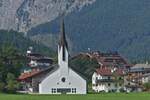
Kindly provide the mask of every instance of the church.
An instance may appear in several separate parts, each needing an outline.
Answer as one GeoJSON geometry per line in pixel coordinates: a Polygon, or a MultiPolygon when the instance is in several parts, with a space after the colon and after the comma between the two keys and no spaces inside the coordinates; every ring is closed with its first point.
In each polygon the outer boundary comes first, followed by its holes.
{"type": "Polygon", "coordinates": [[[34,71],[34,73],[30,72],[31,75],[25,75],[25,73],[20,76],[19,79],[20,81],[24,82],[30,91],[31,92],[37,92],[40,94],[86,94],[87,92],[87,85],[86,80],[68,66],[69,56],[68,49],[68,45],[65,34],[65,30],[64,19],[61,24],[60,37],[59,43],[58,46],[58,65],[53,65],[50,67],[41,71],[34,71]]]}

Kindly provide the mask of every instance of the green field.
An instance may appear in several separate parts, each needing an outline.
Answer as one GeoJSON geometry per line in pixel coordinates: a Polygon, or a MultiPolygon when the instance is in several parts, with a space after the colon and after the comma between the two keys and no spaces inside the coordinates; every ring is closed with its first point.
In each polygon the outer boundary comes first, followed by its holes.
{"type": "Polygon", "coordinates": [[[0,100],[150,100],[150,94],[148,93],[135,93],[129,94],[131,93],[127,94],[120,93],[116,94],[118,93],[114,94],[110,93],[111,94],[96,94],[80,95],[24,95],[16,94],[18,95],[8,94],[0,94],[0,100]]]}

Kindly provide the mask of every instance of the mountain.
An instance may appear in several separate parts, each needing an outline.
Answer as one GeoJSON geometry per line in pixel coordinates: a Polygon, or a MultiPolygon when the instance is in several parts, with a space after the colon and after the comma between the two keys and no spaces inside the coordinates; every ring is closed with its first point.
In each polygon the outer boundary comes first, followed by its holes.
{"type": "MultiPolygon", "coordinates": [[[[74,52],[85,51],[89,48],[92,50],[109,51],[117,51],[127,58],[131,61],[142,61],[149,60],[150,58],[150,45],[149,47],[150,39],[150,12],[149,14],[150,6],[150,1],[146,0],[96,0],[92,5],[83,7],[80,11],[75,11],[69,14],[65,17],[66,27],[66,32],[72,43],[74,52]]],[[[32,33],[33,35],[40,34],[47,33],[51,33],[55,34],[59,32],[59,26],[60,19],[58,18],[48,23],[42,24],[30,30],[29,33],[32,33]]]]}
{"type": "Polygon", "coordinates": [[[79,10],[83,7],[93,3],[96,0],[0,0],[0,29],[6,29],[4,30],[12,29],[21,32],[26,32],[31,28],[43,23],[48,22],[49,22],[52,20],[53,20],[63,13],[67,14],[75,10],[79,10]]]}
{"type": "Polygon", "coordinates": [[[72,52],[76,52],[87,51],[88,47],[92,50],[109,51],[117,51],[130,60],[137,60],[135,61],[150,59],[150,49],[149,45],[150,39],[150,12],[149,14],[150,6],[150,2],[147,0],[14,0],[0,0],[0,29],[10,30],[11,29],[21,32],[28,32],[29,38],[37,42],[40,42],[46,46],[52,48],[56,48],[56,45],[58,37],[59,29],[60,15],[65,12],[66,16],[65,18],[66,26],[66,31],[70,46],[72,52]]]}

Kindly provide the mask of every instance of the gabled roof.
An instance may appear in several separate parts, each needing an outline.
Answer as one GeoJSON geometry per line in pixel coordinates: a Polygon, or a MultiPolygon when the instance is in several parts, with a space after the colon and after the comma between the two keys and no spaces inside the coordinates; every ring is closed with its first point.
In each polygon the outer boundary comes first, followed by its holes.
{"type": "Polygon", "coordinates": [[[106,67],[103,67],[99,68],[96,70],[97,74],[101,75],[102,76],[111,76],[115,74],[116,75],[122,76],[125,75],[124,70],[122,69],[117,68],[117,69],[113,71],[113,69],[106,67]]]}
{"type": "Polygon", "coordinates": [[[138,68],[150,68],[150,64],[138,64],[134,65],[131,69],[138,68]]]}
{"type": "Polygon", "coordinates": [[[40,58],[44,56],[39,53],[30,53],[26,56],[29,57],[31,57],[40,58]]]}
{"type": "Polygon", "coordinates": [[[130,68],[129,72],[133,73],[142,72],[146,72],[144,73],[150,72],[150,64],[138,64],[134,65],[134,66],[130,68]]]}
{"type": "Polygon", "coordinates": [[[123,69],[118,69],[114,72],[118,75],[121,76],[125,75],[125,73],[123,69]]]}
{"type": "Polygon", "coordinates": [[[106,68],[100,68],[96,70],[97,74],[99,74],[103,76],[111,76],[112,75],[111,70],[111,69],[104,67],[106,68]]]}
{"type": "Polygon", "coordinates": [[[147,73],[142,76],[144,77],[150,77],[150,73],[147,73]]]}
{"type": "Polygon", "coordinates": [[[96,58],[99,64],[103,65],[104,66],[113,66],[126,67],[130,66],[126,60],[126,59],[121,56],[120,54],[116,53],[107,53],[95,52],[92,52],[88,53],[89,56],[93,58],[96,58]]]}
{"type": "Polygon", "coordinates": [[[35,70],[30,72],[24,73],[23,73],[19,76],[18,80],[24,80],[32,77],[41,73],[43,71],[35,70]]]}
{"type": "Polygon", "coordinates": [[[35,76],[46,73],[50,73],[56,70],[57,70],[58,66],[57,64],[57,66],[55,65],[52,66],[42,70],[32,70],[31,72],[23,73],[20,75],[18,79],[19,81],[24,80],[35,77],[35,76]]]}

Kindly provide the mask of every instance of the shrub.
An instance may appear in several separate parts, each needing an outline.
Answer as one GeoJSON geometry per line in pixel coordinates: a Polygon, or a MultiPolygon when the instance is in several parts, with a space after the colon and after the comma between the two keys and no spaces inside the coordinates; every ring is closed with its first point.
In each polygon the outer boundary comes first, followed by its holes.
{"type": "Polygon", "coordinates": [[[8,93],[15,93],[17,89],[18,89],[20,85],[19,84],[15,79],[15,78],[14,74],[10,73],[7,74],[7,77],[6,81],[7,79],[7,84],[6,88],[8,93]]]}
{"type": "Polygon", "coordinates": [[[0,82],[0,92],[3,92],[4,90],[5,84],[2,82],[0,82]]]}
{"type": "Polygon", "coordinates": [[[146,83],[143,85],[146,91],[149,91],[150,89],[150,83],[146,83]]]}

